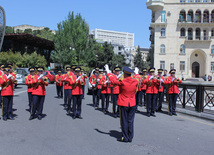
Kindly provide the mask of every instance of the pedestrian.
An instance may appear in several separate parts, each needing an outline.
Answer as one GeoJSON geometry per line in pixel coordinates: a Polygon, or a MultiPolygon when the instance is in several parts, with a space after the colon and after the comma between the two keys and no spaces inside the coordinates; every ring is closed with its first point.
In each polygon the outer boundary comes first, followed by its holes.
{"type": "MultiPolygon", "coordinates": [[[[4,64],[0,64],[0,77],[1,79],[4,74],[3,67],[4,69],[4,64]]],[[[0,93],[0,109],[2,107],[2,103],[1,90],[0,93]]]]}
{"type": "Polygon", "coordinates": [[[55,76],[56,87],[57,93],[57,98],[63,98],[63,77],[62,72],[60,69],[58,72],[58,75],[55,76]]]}
{"type": "Polygon", "coordinates": [[[46,93],[45,85],[46,86],[48,86],[48,78],[43,75],[44,68],[41,66],[39,66],[37,70],[37,75],[35,75],[32,81],[32,84],[33,88],[32,93],[33,105],[31,107],[31,114],[29,120],[31,120],[37,117],[40,121],[43,117],[42,115],[43,109],[46,93]]]}
{"type": "Polygon", "coordinates": [[[27,87],[28,99],[29,105],[28,103],[29,108],[29,112],[30,112],[32,104],[33,104],[32,93],[33,89],[32,84],[32,80],[34,79],[35,73],[35,68],[34,67],[30,67],[29,70],[30,74],[25,77],[25,85],[27,85],[28,89],[27,87]]]}
{"type": "Polygon", "coordinates": [[[118,80],[122,75],[123,74],[118,75],[116,80],[110,72],[108,65],[105,65],[106,72],[108,73],[107,75],[112,83],[115,85],[118,85],[121,91],[119,92],[117,104],[120,106],[120,117],[121,123],[120,121],[122,132],[122,138],[118,141],[125,142],[132,142],[132,141],[134,134],[134,121],[136,109],[136,106],[135,93],[137,89],[138,85],[138,81],[134,78],[131,77],[131,74],[135,72],[134,71],[128,67],[123,67],[124,79],[122,80],[118,80]]]}
{"type": "Polygon", "coordinates": [[[75,70],[75,71],[74,75],[71,76],[70,81],[70,85],[71,85],[73,89],[72,89],[73,105],[73,119],[80,118],[78,119],[82,119],[81,113],[82,111],[82,107],[81,109],[82,103],[82,96],[83,92],[82,91],[82,87],[84,84],[83,80],[84,80],[80,73],[81,72],[81,68],[77,66],[74,70],[75,70]]]}
{"type": "Polygon", "coordinates": [[[85,90],[86,80],[87,79],[88,79],[87,75],[85,74],[83,68],[81,71],[81,75],[83,78],[84,85],[82,86],[83,92],[82,99],[84,99],[85,90]]]}
{"type": "Polygon", "coordinates": [[[147,116],[149,117],[151,116],[156,117],[155,112],[156,104],[156,100],[158,93],[158,87],[157,80],[157,76],[155,76],[155,68],[150,68],[149,71],[150,75],[144,80],[144,82],[147,86],[146,95],[147,93],[147,106],[146,104],[147,112],[147,116]]]}
{"type": "Polygon", "coordinates": [[[170,72],[171,76],[168,77],[166,81],[166,84],[168,84],[168,88],[169,100],[168,110],[169,110],[168,112],[170,116],[174,115],[178,115],[176,113],[176,104],[179,92],[178,84],[180,84],[183,82],[180,79],[175,77],[176,70],[174,69],[173,68],[170,72]]]}
{"type": "Polygon", "coordinates": [[[15,77],[10,72],[11,68],[12,67],[7,65],[5,66],[4,67],[4,76],[3,74],[0,78],[0,87],[1,95],[3,99],[2,104],[2,116],[4,121],[8,121],[6,120],[9,119],[14,120],[13,113],[13,108],[12,110],[13,104],[13,97],[14,89],[15,77]]]}
{"type": "Polygon", "coordinates": [[[207,78],[206,73],[204,77],[203,76],[204,81],[207,81],[207,78]]]}

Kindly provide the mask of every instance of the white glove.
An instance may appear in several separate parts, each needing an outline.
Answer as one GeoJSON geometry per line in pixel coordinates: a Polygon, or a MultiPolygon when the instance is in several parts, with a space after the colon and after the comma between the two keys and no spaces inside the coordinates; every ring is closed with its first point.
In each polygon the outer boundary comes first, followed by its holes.
{"type": "Polygon", "coordinates": [[[108,83],[108,81],[104,81],[106,82],[104,84],[108,83]]]}
{"type": "Polygon", "coordinates": [[[44,75],[42,73],[38,78],[38,80],[42,78],[44,75]]]}
{"type": "Polygon", "coordinates": [[[97,82],[101,81],[99,80],[101,79],[97,79],[97,82]]]}
{"type": "Polygon", "coordinates": [[[81,84],[83,81],[81,77],[80,80],[81,84]]]}
{"type": "Polygon", "coordinates": [[[139,70],[136,66],[134,72],[135,74],[139,74],[139,70]]]}
{"type": "Polygon", "coordinates": [[[174,79],[176,78],[172,78],[172,81],[176,80],[174,79]]]}
{"type": "Polygon", "coordinates": [[[104,67],[108,75],[110,73],[109,66],[106,64],[104,67]]]}
{"type": "Polygon", "coordinates": [[[82,77],[83,76],[86,74],[82,73],[82,77]]]}
{"type": "Polygon", "coordinates": [[[0,87],[0,92],[2,89],[2,87],[0,87]]]}
{"type": "Polygon", "coordinates": [[[92,84],[93,87],[95,87],[95,84],[92,84]]]}
{"type": "Polygon", "coordinates": [[[122,74],[119,74],[117,77],[118,80],[121,76],[122,78],[122,74]]]}
{"type": "Polygon", "coordinates": [[[161,81],[162,82],[164,82],[162,78],[161,81]]]}
{"type": "Polygon", "coordinates": [[[64,80],[68,79],[66,78],[68,77],[64,78],[64,80]]]}
{"type": "Polygon", "coordinates": [[[152,75],[149,79],[149,80],[153,79],[153,77],[152,75]]]}
{"type": "Polygon", "coordinates": [[[8,79],[13,76],[10,74],[7,76],[7,80],[8,79]]]}
{"type": "Polygon", "coordinates": [[[105,73],[103,73],[103,76],[105,76],[105,73]]]}
{"type": "Polygon", "coordinates": [[[76,82],[80,80],[81,78],[81,76],[79,76],[76,80],[76,82]]]}

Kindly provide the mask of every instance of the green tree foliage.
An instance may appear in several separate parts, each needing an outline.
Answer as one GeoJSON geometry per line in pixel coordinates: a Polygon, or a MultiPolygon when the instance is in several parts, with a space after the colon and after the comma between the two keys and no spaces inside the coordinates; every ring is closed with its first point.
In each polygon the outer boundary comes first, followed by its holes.
{"type": "Polygon", "coordinates": [[[142,57],[142,54],[140,50],[140,47],[138,46],[137,52],[134,58],[134,65],[140,69],[141,70],[143,70],[141,69],[145,67],[142,57]]]}
{"type": "Polygon", "coordinates": [[[85,62],[88,57],[87,51],[90,51],[87,49],[89,45],[89,26],[79,13],[75,16],[74,17],[74,12],[70,13],[69,12],[67,19],[57,24],[58,30],[56,31],[55,42],[55,50],[52,55],[52,59],[53,61],[63,65],[64,66],[67,64],[76,64],[80,63],[81,64],[85,62]]]}
{"type": "Polygon", "coordinates": [[[14,33],[14,31],[13,27],[7,26],[6,26],[5,30],[5,34],[10,34],[14,33]]]}
{"type": "Polygon", "coordinates": [[[52,31],[47,27],[41,30],[34,30],[33,33],[35,35],[42,38],[49,40],[54,41],[54,37],[56,36],[52,33],[52,31]]]}
{"type": "Polygon", "coordinates": [[[25,28],[24,33],[33,34],[33,33],[32,29],[26,29],[25,28]]]}
{"type": "Polygon", "coordinates": [[[16,33],[23,33],[23,31],[19,29],[16,29],[16,33]]]}
{"type": "Polygon", "coordinates": [[[7,51],[9,52],[0,52],[0,63],[7,64],[9,62],[13,63],[14,64],[18,67],[22,67],[39,66],[44,66],[44,68],[47,64],[46,59],[42,56],[38,54],[35,52],[31,54],[23,53],[25,54],[21,55],[21,52],[15,52],[15,53],[11,51],[7,51]]]}

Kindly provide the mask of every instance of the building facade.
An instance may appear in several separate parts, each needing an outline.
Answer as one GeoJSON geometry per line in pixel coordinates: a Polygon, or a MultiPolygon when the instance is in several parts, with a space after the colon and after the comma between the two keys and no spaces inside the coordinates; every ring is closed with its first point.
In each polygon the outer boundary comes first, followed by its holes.
{"type": "Polygon", "coordinates": [[[202,77],[206,74],[207,75],[212,75],[214,72],[214,0],[147,0],[147,8],[152,10],[152,14],[150,28],[151,33],[150,37],[151,45],[151,50],[153,59],[152,64],[155,68],[160,68],[169,70],[175,68],[177,71],[177,75],[181,77],[182,75],[186,78],[193,77],[202,77]]]}
{"type": "Polygon", "coordinates": [[[115,44],[119,44],[124,46],[125,47],[134,47],[134,35],[133,33],[123,32],[113,31],[98,29],[94,29],[96,30],[91,30],[90,33],[91,34],[94,36],[94,39],[98,39],[97,40],[110,42],[115,44]]]}

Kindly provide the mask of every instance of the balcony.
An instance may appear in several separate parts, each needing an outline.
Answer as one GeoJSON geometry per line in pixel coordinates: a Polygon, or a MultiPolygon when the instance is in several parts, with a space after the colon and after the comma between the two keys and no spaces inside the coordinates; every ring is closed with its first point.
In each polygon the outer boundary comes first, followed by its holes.
{"type": "Polygon", "coordinates": [[[152,23],[151,22],[150,27],[154,28],[159,26],[162,27],[167,27],[167,19],[166,19],[163,21],[152,23]]]}
{"type": "Polygon", "coordinates": [[[210,19],[212,20],[206,19],[201,20],[203,19],[195,19],[193,20],[194,19],[188,20],[186,20],[178,19],[178,25],[183,26],[214,26],[214,18],[210,19]]]}
{"type": "Polygon", "coordinates": [[[196,39],[192,39],[194,38],[191,36],[187,36],[189,37],[185,37],[185,42],[190,43],[209,43],[213,40],[211,40],[212,38],[208,36],[205,36],[201,38],[202,37],[197,37],[196,35],[196,39]]]}
{"type": "Polygon", "coordinates": [[[148,9],[151,9],[153,11],[162,10],[164,6],[164,0],[147,0],[147,3],[146,4],[148,9]]]}

